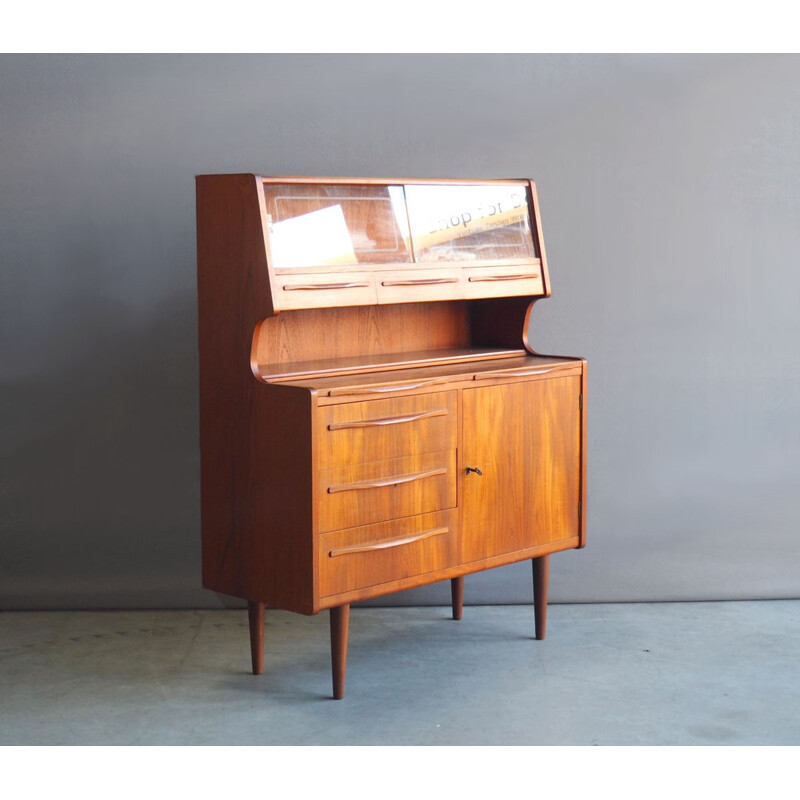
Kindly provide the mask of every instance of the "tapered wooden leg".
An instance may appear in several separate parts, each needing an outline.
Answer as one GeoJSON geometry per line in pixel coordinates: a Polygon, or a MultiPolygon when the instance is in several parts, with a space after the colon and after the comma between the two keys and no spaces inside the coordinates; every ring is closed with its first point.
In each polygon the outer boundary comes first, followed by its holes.
{"type": "Polygon", "coordinates": [[[258,675],[263,674],[264,668],[265,626],[265,604],[257,602],[248,601],[248,609],[250,636],[252,667],[253,674],[258,675]]]}
{"type": "Polygon", "coordinates": [[[464,581],[464,577],[461,576],[456,578],[451,579],[452,611],[454,621],[455,620],[462,620],[463,603],[464,581]]]}
{"type": "Polygon", "coordinates": [[[346,670],[348,639],[350,604],[330,608],[331,652],[333,684],[333,699],[343,699],[345,692],[346,670]]]}
{"type": "Polygon", "coordinates": [[[545,638],[546,632],[547,600],[549,576],[549,554],[532,559],[535,623],[535,638],[541,640],[545,638]]]}

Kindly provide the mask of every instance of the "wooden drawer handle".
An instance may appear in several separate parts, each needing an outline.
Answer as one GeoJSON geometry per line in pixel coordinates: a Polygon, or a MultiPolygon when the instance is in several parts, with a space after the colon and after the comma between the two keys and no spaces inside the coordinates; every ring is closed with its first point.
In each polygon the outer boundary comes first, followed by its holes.
{"type": "Polygon", "coordinates": [[[366,288],[370,286],[370,282],[346,282],[344,283],[310,284],[306,285],[284,285],[282,290],[289,291],[324,290],[354,288],[366,288]]]}
{"type": "Polygon", "coordinates": [[[381,285],[386,287],[399,286],[435,285],[442,284],[451,284],[460,282],[458,278],[430,278],[426,279],[412,279],[396,280],[382,281],[381,285]]]}
{"type": "Polygon", "coordinates": [[[365,387],[351,388],[347,387],[332,389],[328,391],[328,396],[381,393],[389,392],[413,390],[415,389],[447,382],[447,378],[439,378],[410,384],[396,385],[378,385],[370,387],[365,387]]]}
{"type": "Polygon", "coordinates": [[[539,277],[538,272],[533,274],[524,274],[502,275],[495,275],[480,277],[469,277],[468,282],[475,282],[500,281],[527,279],[534,279],[539,277]]]}
{"type": "Polygon", "coordinates": [[[415,421],[432,417],[447,415],[447,409],[441,409],[404,416],[375,419],[350,421],[350,422],[333,423],[328,425],[328,431],[334,431],[344,429],[360,428],[398,424],[415,421]]]}
{"type": "Polygon", "coordinates": [[[448,533],[449,529],[446,527],[429,530],[415,535],[393,540],[349,547],[342,548],[329,551],[329,557],[381,550],[405,545],[431,537],[448,533]]]}
{"type": "Polygon", "coordinates": [[[479,373],[474,376],[474,380],[480,380],[484,379],[510,377],[511,378],[521,377],[525,377],[533,375],[548,373],[558,369],[564,369],[564,367],[550,367],[552,368],[525,370],[510,372],[499,372],[479,373]]]}
{"type": "Polygon", "coordinates": [[[446,474],[449,470],[445,467],[418,473],[394,476],[376,480],[362,481],[356,483],[332,486],[327,489],[327,493],[334,493],[346,491],[385,487],[420,480],[438,475],[446,474]]]}

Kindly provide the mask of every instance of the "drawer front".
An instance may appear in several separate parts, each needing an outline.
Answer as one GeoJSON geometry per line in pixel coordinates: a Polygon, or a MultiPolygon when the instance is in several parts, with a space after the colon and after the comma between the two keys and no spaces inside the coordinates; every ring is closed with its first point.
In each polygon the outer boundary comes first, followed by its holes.
{"type": "Polygon", "coordinates": [[[322,469],[338,465],[366,463],[400,457],[415,453],[444,451],[456,448],[456,391],[429,394],[324,407],[319,411],[320,431],[318,439],[319,465],[322,469]]]}
{"type": "Polygon", "coordinates": [[[342,466],[321,470],[319,474],[319,531],[326,532],[409,516],[456,506],[455,449],[436,453],[428,453],[368,463],[342,466]]]}
{"type": "Polygon", "coordinates": [[[455,526],[456,512],[446,511],[418,516],[326,534],[319,537],[319,591],[321,597],[337,594],[419,575],[454,566],[459,556],[455,526]]]}
{"type": "Polygon", "coordinates": [[[540,265],[525,265],[521,266],[513,266],[463,269],[464,296],[469,299],[503,296],[540,295],[544,293],[541,269],[540,265]]]}
{"type": "Polygon", "coordinates": [[[462,281],[460,269],[432,269],[377,273],[376,277],[378,304],[393,304],[409,302],[421,302],[439,300],[459,299],[463,297],[462,281]]]}
{"type": "Polygon", "coordinates": [[[276,310],[285,310],[337,306],[373,305],[377,302],[374,280],[369,273],[338,273],[303,275],[277,275],[274,280],[273,303],[276,310]]]}

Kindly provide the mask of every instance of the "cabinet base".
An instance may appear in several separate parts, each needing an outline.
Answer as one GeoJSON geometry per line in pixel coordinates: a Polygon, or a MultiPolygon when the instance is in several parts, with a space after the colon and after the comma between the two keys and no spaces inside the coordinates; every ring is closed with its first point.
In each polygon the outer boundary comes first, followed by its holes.
{"type": "MultiPolygon", "coordinates": [[[[345,694],[346,673],[349,630],[350,604],[343,604],[330,608],[331,662],[332,667],[333,699],[342,699],[345,694]]],[[[540,640],[545,639],[546,629],[547,603],[549,576],[549,554],[532,559],[535,629],[535,639],[540,640]]],[[[248,601],[248,611],[253,675],[259,675],[264,673],[265,621],[265,603],[248,601]]],[[[461,620],[463,611],[464,575],[451,579],[452,613],[454,620],[461,620]]]]}

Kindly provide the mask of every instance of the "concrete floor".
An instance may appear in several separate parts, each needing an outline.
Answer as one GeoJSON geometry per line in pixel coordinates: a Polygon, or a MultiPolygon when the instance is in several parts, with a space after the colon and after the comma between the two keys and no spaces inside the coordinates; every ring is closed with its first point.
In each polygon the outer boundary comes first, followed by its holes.
{"type": "Polygon", "coordinates": [[[450,621],[448,608],[353,608],[351,619],[347,698],[331,701],[328,614],[310,618],[268,611],[266,673],[256,678],[249,673],[249,645],[245,611],[81,612],[7,612],[0,614],[0,744],[416,744],[639,745],[800,744],[800,600],[710,603],[555,605],[549,609],[547,641],[535,642],[530,606],[466,607],[462,622],[450,621]]]}

